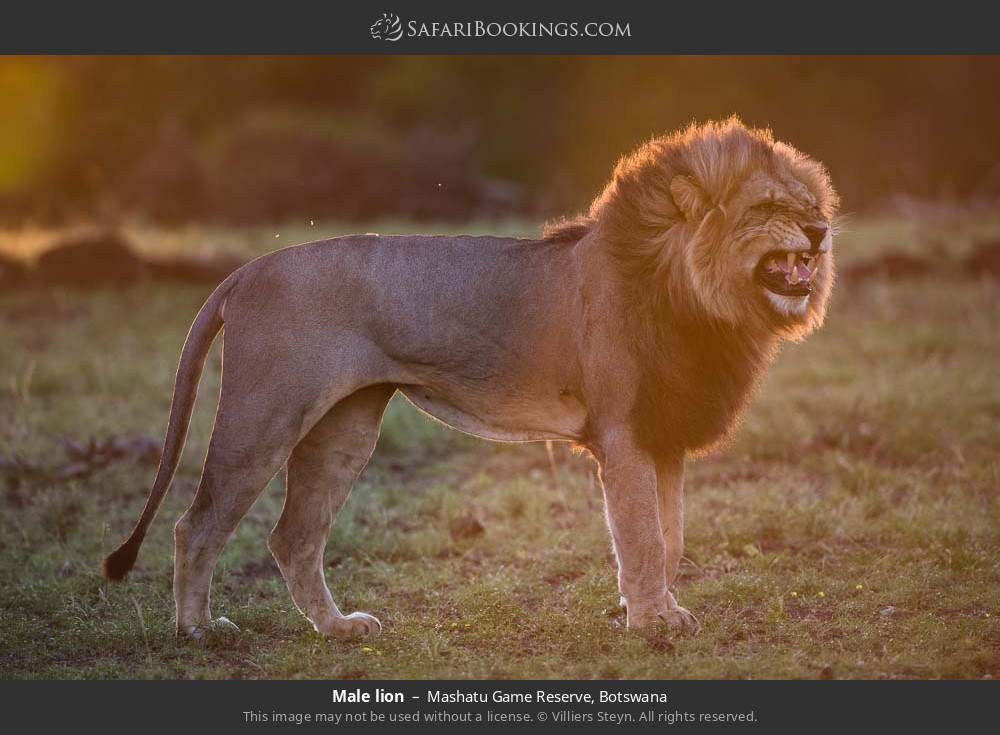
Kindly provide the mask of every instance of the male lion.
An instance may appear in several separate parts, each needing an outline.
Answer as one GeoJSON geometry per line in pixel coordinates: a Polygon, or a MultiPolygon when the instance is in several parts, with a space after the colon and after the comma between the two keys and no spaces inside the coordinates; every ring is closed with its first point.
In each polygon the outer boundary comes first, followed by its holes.
{"type": "Polygon", "coordinates": [[[209,596],[213,570],[222,549],[267,482],[287,461],[287,497],[268,543],[298,608],[321,634],[342,637],[378,632],[380,621],[365,612],[342,614],[327,589],[322,561],[329,528],[376,445],[383,409],[398,390],[421,409],[456,429],[498,441],[568,440],[587,448],[599,463],[621,594],[629,629],[658,623],[697,628],[697,620],[671,594],[683,546],[683,466],[686,455],[700,455],[730,434],[781,339],[800,339],[822,323],[833,278],[830,227],[838,200],[823,166],[761,131],[728,119],[650,141],[622,161],[585,216],[550,227],[539,241],[489,237],[355,235],[283,249],[250,262],[228,277],[207,300],[193,323],[180,359],[162,460],[145,508],[131,536],[103,562],[105,576],[118,581],[128,572],[177,468],[206,355],[216,334],[225,326],[224,368],[218,413],[200,484],[191,506],[176,524],[174,588],[178,632],[195,638],[230,621],[211,618],[209,596]]]}

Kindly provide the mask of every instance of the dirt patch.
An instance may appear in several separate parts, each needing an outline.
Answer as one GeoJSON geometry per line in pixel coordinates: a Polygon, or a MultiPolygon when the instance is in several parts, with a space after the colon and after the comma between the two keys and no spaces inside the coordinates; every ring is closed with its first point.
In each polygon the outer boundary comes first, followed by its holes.
{"type": "Polygon", "coordinates": [[[548,575],[544,578],[546,583],[554,587],[559,587],[574,581],[579,578],[585,573],[581,570],[569,570],[548,575]]]}
{"type": "MultiPolygon", "coordinates": [[[[43,464],[30,461],[19,455],[0,456],[0,476],[4,477],[10,490],[16,490],[27,481],[42,482],[62,482],[88,476],[98,470],[118,462],[133,461],[156,466],[160,457],[160,443],[146,436],[112,436],[105,439],[90,438],[86,442],[64,437],[62,441],[65,457],[64,461],[51,464],[43,464]]],[[[9,494],[8,502],[16,506],[9,494]]]]}
{"type": "Polygon", "coordinates": [[[645,635],[646,643],[651,650],[659,654],[670,653],[674,651],[675,646],[669,634],[661,630],[656,631],[645,635]]]}
{"type": "Polygon", "coordinates": [[[833,619],[834,614],[831,610],[823,608],[812,608],[802,604],[795,604],[786,606],[785,613],[788,617],[800,621],[807,621],[812,620],[824,622],[828,622],[833,619]]]}
{"type": "Polygon", "coordinates": [[[342,673],[339,678],[343,680],[357,680],[366,679],[370,676],[367,671],[360,669],[354,669],[342,673]]]}
{"type": "Polygon", "coordinates": [[[474,538],[485,534],[485,527],[479,519],[471,515],[467,515],[452,521],[449,525],[449,531],[452,539],[458,540],[474,538]]]}

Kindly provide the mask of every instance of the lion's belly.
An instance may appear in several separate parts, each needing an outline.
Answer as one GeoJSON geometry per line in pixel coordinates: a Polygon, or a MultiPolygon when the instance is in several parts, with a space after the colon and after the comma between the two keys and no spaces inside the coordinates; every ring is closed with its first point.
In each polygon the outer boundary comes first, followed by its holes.
{"type": "Polygon", "coordinates": [[[581,403],[569,396],[549,400],[505,402],[490,401],[467,398],[459,402],[422,386],[400,386],[400,390],[408,400],[420,409],[451,427],[475,436],[496,441],[521,442],[547,440],[578,440],[582,438],[586,420],[586,413],[581,403]]]}

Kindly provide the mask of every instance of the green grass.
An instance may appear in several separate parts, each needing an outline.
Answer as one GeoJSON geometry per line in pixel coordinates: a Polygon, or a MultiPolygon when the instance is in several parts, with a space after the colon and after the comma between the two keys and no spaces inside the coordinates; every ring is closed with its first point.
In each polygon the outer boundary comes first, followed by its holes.
{"type": "MultiPolygon", "coordinates": [[[[555,485],[542,445],[507,446],[475,441],[434,424],[398,401],[391,406],[380,447],[330,535],[326,574],[338,603],[378,615],[386,627],[381,638],[353,643],[323,641],[295,610],[264,544],[282,503],[281,477],[273,481],[225,550],[213,589],[214,612],[236,621],[243,635],[198,646],[174,639],[171,595],[172,525],[192,496],[209,435],[219,377],[218,350],[210,361],[181,471],[127,583],[109,586],[98,574],[100,557],[126,534],[143,504],[154,469],[128,461],[68,482],[7,476],[0,497],[0,676],[58,678],[539,677],[690,678],[976,678],[1000,675],[1000,386],[998,382],[1000,283],[953,279],[944,264],[941,278],[839,287],[826,328],[805,343],[784,349],[733,446],[689,468],[687,546],[678,597],[704,624],[699,636],[638,635],[622,629],[601,501],[590,460],[559,450],[559,485],[555,485]],[[455,540],[451,524],[476,517],[485,532],[455,540]]],[[[46,465],[61,462],[60,436],[163,435],[178,348],[206,289],[145,286],[118,292],[20,292],[0,296],[0,455],[46,465]]],[[[839,244],[842,263],[885,247],[966,249],[968,238],[998,231],[997,222],[933,222],[925,228],[885,219],[853,222],[839,244]]],[[[251,252],[353,228],[288,228],[278,240],[264,232],[133,229],[145,249],[164,251],[211,246],[251,252]]],[[[357,228],[406,231],[401,223],[357,228]]],[[[533,227],[510,223],[504,231],[530,233],[533,227]]]]}

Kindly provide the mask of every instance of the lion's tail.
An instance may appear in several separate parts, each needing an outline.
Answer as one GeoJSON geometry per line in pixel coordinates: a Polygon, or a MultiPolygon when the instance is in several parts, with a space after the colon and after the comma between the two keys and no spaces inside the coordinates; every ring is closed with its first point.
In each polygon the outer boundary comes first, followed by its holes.
{"type": "Polygon", "coordinates": [[[132,568],[148,528],[155,517],[169,488],[180,460],[197,394],[204,363],[215,337],[223,327],[223,308],[229,292],[236,281],[236,272],[221,284],[206,301],[193,322],[186,339],[178,366],[165,441],[156,477],[142,513],[129,537],[103,560],[102,571],[105,577],[114,582],[123,579],[132,568]]]}

